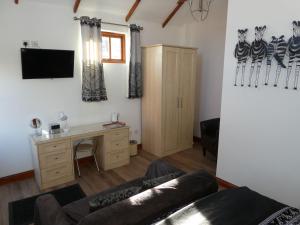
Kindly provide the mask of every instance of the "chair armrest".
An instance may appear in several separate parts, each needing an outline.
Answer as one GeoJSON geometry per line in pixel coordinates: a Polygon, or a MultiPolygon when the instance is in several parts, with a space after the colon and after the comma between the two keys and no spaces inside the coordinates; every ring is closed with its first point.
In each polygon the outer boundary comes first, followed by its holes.
{"type": "Polygon", "coordinates": [[[202,121],[201,123],[200,121],[200,126],[201,136],[205,136],[206,134],[207,127],[206,122],[207,121],[202,121]]]}
{"type": "Polygon", "coordinates": [[[35,205],[34,220],[34,224],[37,225],[69,225],[73,224],[71,222],[65,214],[62,209],[62,208],[54,197],[54,196],[50,194],[46,194],[37,198],[35,205]]]}
{"type": "Polygon", "coordinates": [[[219,127],[216,131],[216,138],[219,138],[219,135],[220,129],[219,127]]]}

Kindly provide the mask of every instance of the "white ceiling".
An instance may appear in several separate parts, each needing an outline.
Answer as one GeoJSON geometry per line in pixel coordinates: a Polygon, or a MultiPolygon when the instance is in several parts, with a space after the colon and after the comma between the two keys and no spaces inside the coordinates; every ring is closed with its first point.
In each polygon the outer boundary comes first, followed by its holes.
{"type": "MultiPolygon", "coordinates": [[[[139,5],[137,9],[133,15],[130,21],[138,20],[142,20],[154,22],[162,23],[165,19],[171,12],[176,5],[178,0],[142,0],[139,5]]],[[[85,9],[89,10],[102,11],[106,12],[107,14],[120,15],[125,17],[133,4],[136,0],[81,0],[80,9],[85,9]]],[[[193,21],[189,11],[187,2],[177,13],[174,17],[171,22],[173,24],[178,24],[178,25],[193,21]]],[[[61,5],[68,6],[72,9],[75,0],[32,0],[40,3],[57,4],[61,5]]]]}

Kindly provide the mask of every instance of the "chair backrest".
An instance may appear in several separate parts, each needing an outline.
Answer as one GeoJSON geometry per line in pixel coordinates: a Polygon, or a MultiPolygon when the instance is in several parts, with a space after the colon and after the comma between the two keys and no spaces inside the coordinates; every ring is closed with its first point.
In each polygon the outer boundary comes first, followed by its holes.
{"type": "Polygon", "coordinates": [[[216,118],[212,119],[203,121],[200,122],[201,135],[204,136],[214,136],[218,134],[219,133],[220,123],[220,118],[216,118]]]}

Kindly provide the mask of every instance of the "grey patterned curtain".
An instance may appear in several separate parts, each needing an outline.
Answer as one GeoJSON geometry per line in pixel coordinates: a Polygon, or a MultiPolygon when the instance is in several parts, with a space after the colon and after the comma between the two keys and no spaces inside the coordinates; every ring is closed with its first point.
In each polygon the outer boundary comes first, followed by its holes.
{"type": "Polygon", "coordinates": [[[130,25],[131,41],[130,59],[129,78],[129,92],[128,97],[131,98],[138,98],[142,97],[143,93],[143,82],[142,75],[141,54],[140,33],[141,28],[139,26],[135,25],[130,25]]]}
{"type": "Polygon", "coordinates": [[[102,60],[102,55],[101,53],[102,49],[101,24],[101,20],[95,18],[91,19],[88,17],[81,17],[80,20],[81,25],[82,45],[82,58],[83,62],[82,81],[82,100],[86,102],[97,102],[107,100],[107,94],[105,86],[104,75],[102,60]]]}

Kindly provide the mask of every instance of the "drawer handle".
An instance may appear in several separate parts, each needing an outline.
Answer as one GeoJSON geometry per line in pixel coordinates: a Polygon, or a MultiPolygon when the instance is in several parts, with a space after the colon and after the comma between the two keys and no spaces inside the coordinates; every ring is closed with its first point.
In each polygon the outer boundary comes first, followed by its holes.
{"type": "Polygon", "coordinates": [[[60,172],[58,171],[56,171],[56,174],[60,174],[60,172]]]}
{"type": "Polygon", "coordinates": [[[58,146],[55,145],[52,147],[56,148],[58,146]]]}
{"type": "Polygon", "coordinates": [[[56,157],[55,156],[55,160],[58,160],[60,158],[56,157]]]}

